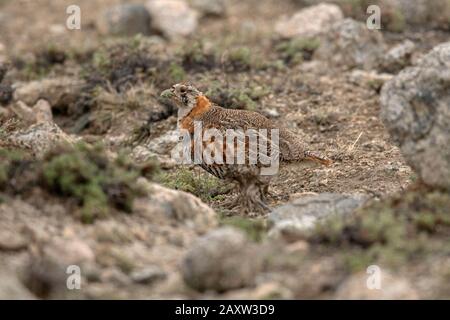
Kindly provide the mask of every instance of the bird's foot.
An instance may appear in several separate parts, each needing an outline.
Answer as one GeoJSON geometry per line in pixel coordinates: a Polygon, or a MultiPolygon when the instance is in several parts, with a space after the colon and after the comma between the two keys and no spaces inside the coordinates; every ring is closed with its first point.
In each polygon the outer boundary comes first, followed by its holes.
{"type": "Polygon", "coordinates": [[[272,210],[263,200],[259,198],[255,199],[249,198],[245,198],[241,203],[240,210],[241,214],[251,217],[267,215],[272,210]]]}
{"type": "Polygon", "coordinates": [[[230,210],[234,209],[239,206],[240,200],[239,202],[239,197],[236,197],[229,199],[221,203],[221,208],[230,210]]]}

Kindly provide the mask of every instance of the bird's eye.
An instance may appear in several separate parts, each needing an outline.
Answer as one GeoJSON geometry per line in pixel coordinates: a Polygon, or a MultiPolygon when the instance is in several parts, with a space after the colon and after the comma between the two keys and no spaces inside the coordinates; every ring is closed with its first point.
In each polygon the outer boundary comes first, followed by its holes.
{"type": "Polygon", "coordinates": [[[182,92],[182,94],[186,93],[187,89],[186,86],[180,86],[179,90],[181,94],[182,92]]]}

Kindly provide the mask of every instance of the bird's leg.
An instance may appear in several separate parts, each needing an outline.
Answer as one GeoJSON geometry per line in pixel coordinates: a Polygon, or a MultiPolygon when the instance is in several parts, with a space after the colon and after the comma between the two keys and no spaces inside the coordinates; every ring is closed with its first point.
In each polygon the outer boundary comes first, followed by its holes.
{"type": "MultiPolygon", "coordinates": [[[[239,205],[240,183],[237,184],[238,190],[238,194],[237,196],[233,196],[229,197],[232,199],[228,199],[222,202],[221,205],[222,208],[231,210],[232,209],[233,209],[239,205]]],[[[232,191],[236,188],[236,184],[229,190],[227,190],[227,193],[232,193],[232,191]]]]}
{"type": "Polygon", "coordinates": [[[245,184],[240,196],[240,202],[242,206],[242,212],[247,215],[257,214],[264,214],[271,211],[271,209],[265,202],[267,190],[268,189],[267,185],[262,185],[254,181],[249,181],[249,183],[245,184]]]}
{"type": "Polygon", "coordinates": [[[268,196],[270,196],[269,187],[269,185],[267,184],[260,184],[259,187],[259,191],[261,194],[261,199],[265,202],[269,201],[268,200],[268,196]]]}
{"type": "Polygon", "coordinates": [[[221,203],[221,207],[223,207],[225,209],[230,209],[230,210],[235,208],[236,207],[240,204],[240,195],[233,197],[232,198],[221,203]]]}

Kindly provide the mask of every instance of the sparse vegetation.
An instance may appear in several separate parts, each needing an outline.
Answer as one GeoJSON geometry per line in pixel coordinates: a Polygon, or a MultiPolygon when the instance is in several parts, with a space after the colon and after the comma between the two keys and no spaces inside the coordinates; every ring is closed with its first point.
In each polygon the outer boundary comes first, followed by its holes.
{"type": "Polygon", "coordinates": [[[22,192],[32,187],[41,187],[53,194],[74,201],[79,208],[79,215],[81,220],[87,223],[91,222],[97,218],[106,216],[112,208],[125,212],[131,212],[133,199],[141,193],[135,185],[136,179],[140,176],[152,177],[157,167],[155,163],[146,163],[138,167],[130,162],[124,155],[120,155],[114,160],[109,159],[103,147],[80,144],[74,147],[64,147],[49,154],[41,161],[27,160],[23,153],[10,152],[1,149],[0,157],[2,161],[0,168],[0,184],[4,191],[22,192]]]}
{"type": "Polygon", "coordinates": [[[253,60],[251,50],[247,47],[240,47],[231,49],[224,54],[226,58],[224,62],[226,70],[238,72],[251,70],[253,64],[253,60]]]}
{"type": "Polygon", "coordinates": [[[276,49],[280,55],[280,58],[287,64],[297,64],[305,60],[310,60],[315,50],[319,47],[320,43],[319,39],[313,38],[309,39],[305,38],[295,38],[289,41],[285,41],[277,45],[276,49]]]}
{"type": "Polygon", "coordinates": [[[320,225],[308,235],[308,239],[311,243],[322,246],[332,247],[346,253],[342,255],[344,263],[353,271],[358,271],[376,262],[397,266],[408,261],[413,261],[417,255],[423,256],[432,254],[438,250],[443,254],[450,251],[448,244],[448,231],[450,227],[450,219],[444,208],[450,208],[450,195],[444,190],[432,190],[422,187],[416,190],[411,190],[404,193],[379,202],[374,202],[361,210],[353,217],[344,219],[340,217],[330,219],[325,223],[320,225]]]}
{"type": "Polygon", "coordinates": [[[163,173],[156,177],[156,180],[166,187],[191,193],[200,198],[206,202],[212,201],[218,196],[229,191],[228,190],[227,186],[220,180],[208,174],[195,172],[185,168],[180,168],[175,171],[168,173],[163,173]]]}
{"type": "Polygon", "coordinates": [[[263,86],[253,85],[246,86],[245,88],[228,88],[219,83],[215,83],[210,85],[206,94],[211,100],[220,105],[226,108],[242,109],[253,110],[255,109],[258,101],[263,97],[268,94],[269,90],[263,86]]]}
{"type": "Polygon", "coordinates": [[[204,47],[204,43],[201,41],[193,41],[182,47],[179,54],[181,58],[181,62],[183,67],[187,70],[193,70],[204,71],[213,68],[216,64],[216,58],[214,54],[206,51],[204,47]]]}
{"type": "Polygon", "coordinates": [[[63,65],[67,58],[67,54],[64,49],[60,48],[53,44],[48,44],[45,48],[41,50],[37,50],[31,58],[22,59],[20,58],[16,59],[14,63],[20,69],[22,74],[26,80],[36,80],[41,79],[45,77],[52,71],[55,66],[59,65],[63,65]]]}
{"type": "Polygon", "coordinates": [[[267,225],[267,221],[263,219],[249,219],[244,217],[236,216],[228,217],[223,215],[220,220],[221,225],[226,226],[231,226],[239,229],[245,232],[250,239],[256,242],[260,242],[266,237],[268,229],[267,225]]]}
{"type": "MultiPolygon", "coordinates": [[[[420,185],[426,171],[440,178],[446,174],[435,174],[448,157],[440,147],[422,153],[420,165],[431,170],[412,170],[405,146],[397,147],[395,133],[412,128],[421,140],[419,148],[442,140],[447,134],[441,125],[448,118],[436,116],[448,99],[444,74],[445,54],[426,62],[425,53],[450,38],[449,0],[435,0],[426,5],[410,6],[408,1],[368,0],[329,0],[342,9],[344,18],[358,21],[340,21],[338,9],[329,7],[312,15],[309,27],[286,22],[300,11],[318,4],[317,0],[288,0],[282,5],[276,0],[256,2],[226,1],[214,16],[201,12],[200,3],[186,2],[197,15],[186,12],[177,19],[170,18],[163,31],[157,23],[168,15],[151,16],[151,30],[143,18],[143,35],[120,37],[102,24],[108,10],[114,28],[121,24],[139,32],[139,19],[129,19],[130,15],[149,13],[149,3],[130,4],[91,0],[78,0],[82,13],[82,30],[67,31],[60,16],[67,7],[62,1],[53,1],[51,9],[31,1],[0,0],[1,15],[9,19],[1,24],[0,43],[0,262],[29,274],[45,289],[45,295],[29,286],[35,297],[64,299],[75,291],[80,299],[122,298],[241,299],[245,294],[252,298],[335,299],[345,290],[345,284],[374,264],[403,281],[421,298],[450,298],[450,214],[450,192],[420,185]],[[171,157],[180,113],[173,101],[159,97],[162,91],[179,82],[189,82],[222,107],[255,111],[268,117],[275,125],[297,133],[307,149],[334,160],[328,167],[293,162],[280,168],[277,176],[272,177],[267,203],[272,210],[266,215],[245,214],[232,205],[237,189],[196,166],[180,165],[171,157]],[[189,287],[180,267],[195,265],[206,272],[198,280],[229,284],[242,277],[256,278],[239,286],[201,292],[189,287]],[[380,115],[388,103],[398,112],[415,93],[420,99],[410,100],[415,116],[399,118],[405,126],[390,128],[380,115]],[[196,244],[227,225],[242,230],[210,247],[208,241],[192,262],[186,258],[196,244]],[[74,259],[83,271],[83,290],[68,291],[59,266],[72,264],[74,259]],[[37,125],[21,118],[19,99],[35,112],[48,111],[46,103],[36,103],[37,99],[46,99],[53,115],[37,125]],[[367,6],[374,4],[381,6],[381,30],[366,30],[367,6]],[[52,90],[56,79],[66,80],[76,90],[52,90]],[[311,206],[311,216],[298,214],[297,205],[302,206],[302,196],[311,206]],[[335,202],[319,200],[323,193],[346,195],[335,202]],[[411,75],[414,81],[388,81],[402,73],[411,75]],[[381,97],[388,82],[396,84],[395,90],[381,97]],[[349,212],[366,197],[373,198],[355,212],[349,212]],[[423,135],[432,135],[439,129],[441,135],[427,142],[423,135]],[[417,78],[405,68],[418,68],[417,78]],[[59,136],[71,145],[58,146],[59,136]],[[327,22],[319,21],[335,14],[337,19],[327,22]],[[44,155],[40,146],[54,150],[44,155]],[[250,269],[245,261],[261,265],[250,269]],[[410,118],[419,121],[411,127],[410,118]],[[242,252],[240,243],[250,249],[242,252]]],[[[398,294],[385,283],[387,290],[373,291],[369,294],[398,294]]],[[[174,14],[181,6],[170,6],[174,14]]]]}
{"type": "Polygon", "coordinates": [[[98,217],[105,216],[112,207],[125,212],[131,212],[133,199],[141,193],[135,186],[136,179],[145,172],[150,173],[155,170],[154,163],[141,168],[134,166],[125,156],[121,155],[116,160],[109,160],[101,146],[89,146],[81,144],[74,148],[60,153],[54,153],[49,155],[43,165],[42,174],[44,185],[50,191],[59,195],[76,199],[81,207],[81,219],[85,222],[91,222],[98,217]]]}

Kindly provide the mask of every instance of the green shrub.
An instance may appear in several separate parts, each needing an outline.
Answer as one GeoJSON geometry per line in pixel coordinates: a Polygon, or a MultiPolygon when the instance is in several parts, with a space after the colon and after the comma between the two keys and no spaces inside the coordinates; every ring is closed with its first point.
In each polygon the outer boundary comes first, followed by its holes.
{"type": "Polygon", "coordinates": [[[266,96],[270,91],[266,88],[261,86],[253,85],[248,85],[243,88],[228,88],[220,83],[216,83],[209,86],[208,90],[205,94],[214,102],[225,108],[242,109],[252,110],[256,109],[257,103],[262,97],[266,96]]]}
{"type": "Polygon", "coordinates": [[[291,40],[280,43],[276,48],[277,52],[280,54],[280,58],[284,60],[286,64],[296,64],[301,62],[304,60],[310,60],[315,50],[319,47],[320,43],[318,39],[314,38],[310,39],[302,38],[296,38],[291,40]]]}
{"type": "Polygon", "coordinates": [[[268,230],[266,221],[263,219],[254,219],[237,216],[232,216],[230,217],[221,217],[220,224],[226,226],[231,226],[239,229],[243,231],[247,234],[248,238],[256,242],[262,241],[266,235],[268,230]]]}
{"type": "Polygon", "coordinates": [[[106,156],[103,149],[99,146],[91,147],[84,145],[78,145],[76,148],[68,150],[62,153],[50,155],[44,164],[42,173],[44,184],[50,191],[65,197],[70,197],[76,199],[81,207],[81,217],[84,222],[92,222],[95,218],[105,216],[109,210],[109,205],[125,212],[131,212],[133,199],[139,192],[134,185],[136,180],[140,173],[138,170],[127,167],[121,157],[111,162],[106,156]]]}
{"type": "Polygon", "coordinates": [[[210,201],[219,195],[222,194],[228,190],[226,186],[222,182],[222,181],[207,173],[195,173],[185,168],[180,168],[172,172],[162,173],[156,179],[158,182],[167,187],[172,189],[179,190],[191,193],[204,201],[210,201]]]}

